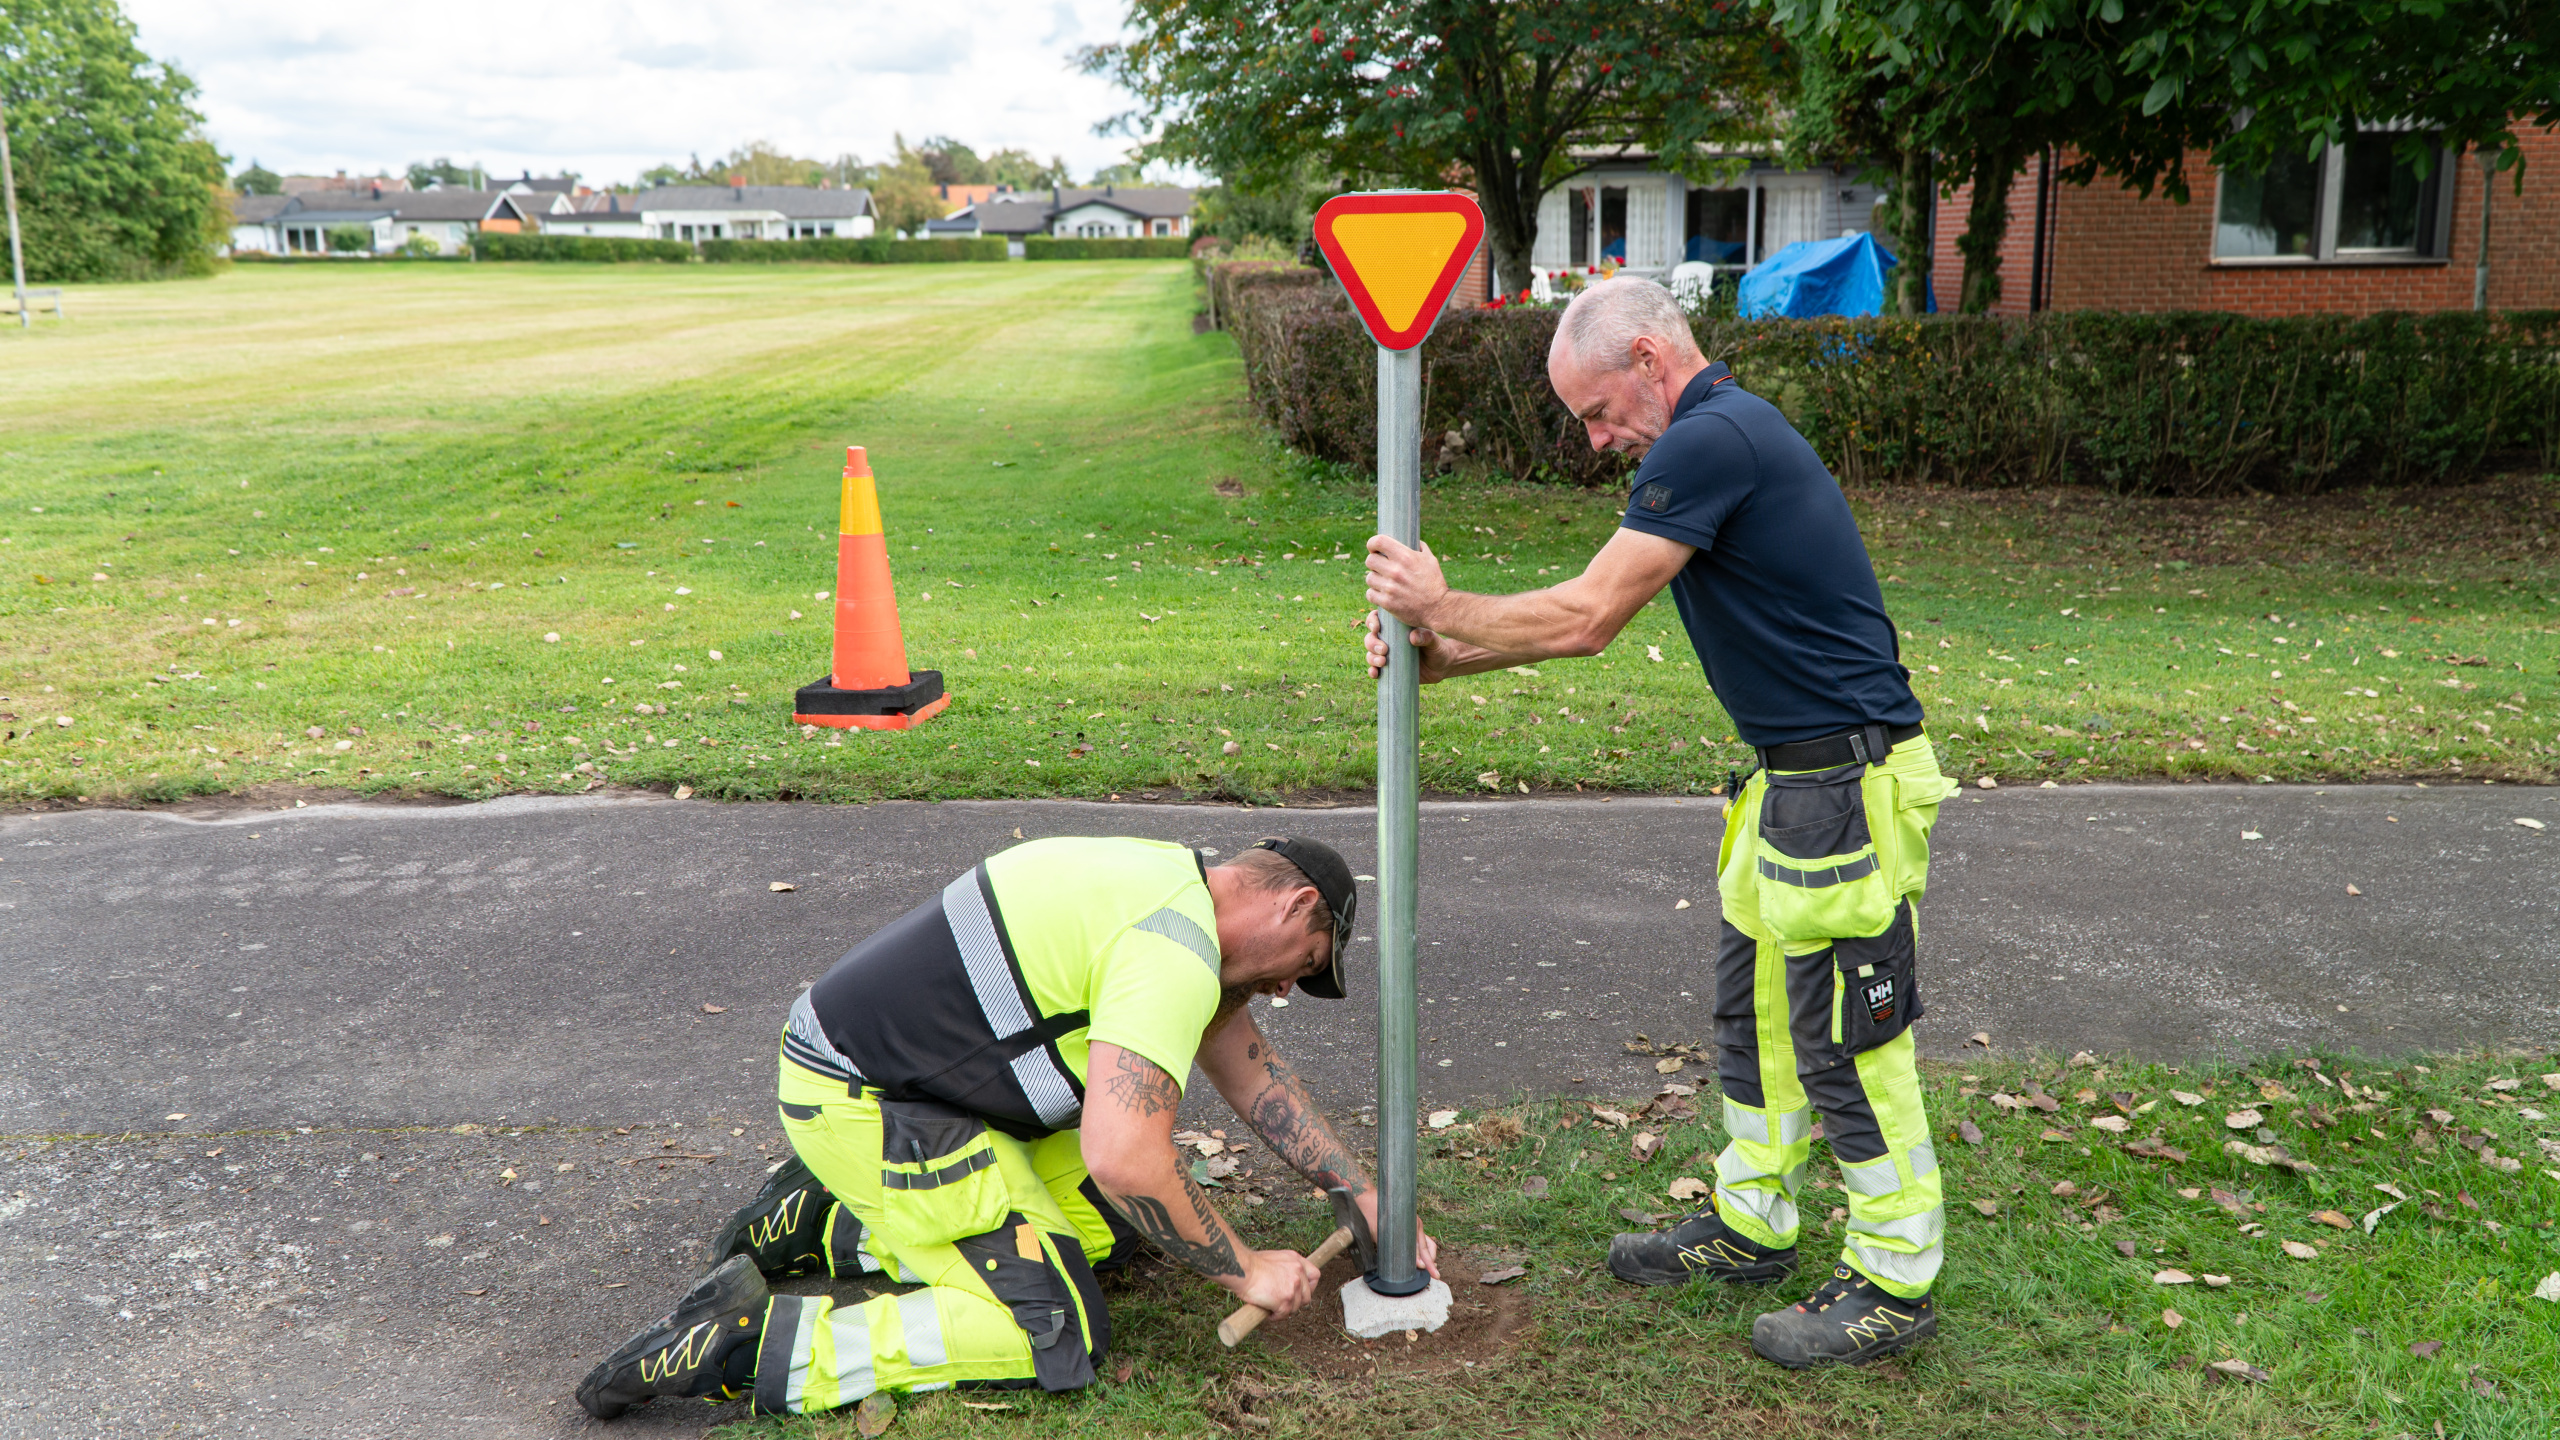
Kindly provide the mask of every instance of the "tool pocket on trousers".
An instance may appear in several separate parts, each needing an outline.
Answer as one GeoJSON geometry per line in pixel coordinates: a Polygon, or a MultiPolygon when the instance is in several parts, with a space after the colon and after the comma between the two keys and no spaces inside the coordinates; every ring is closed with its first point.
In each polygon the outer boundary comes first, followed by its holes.
{"type": "Polygon", "coordinates": [[[1001,1222],[1011,1206],[1008,1191],[987,1126],[975,1116],[938,1101],[879,1101],[882,1137],[880,1230],[893,1246],[938,1244],[989,1231],[1001,1222]]]}
{"type": "Polygon", "coordinates": [[[1854,764],[1822,771],[1765,776],[1752,861],[1759,884],[1759,911],[1763,927],[1779,940],[1808,940],[1872,934],[1886,927],[1895,901],[1868,820],[1864,789],[1867,766],[1854,764]]]}
{"type": "Polygon", "coordinates": [[[1042,1389],[1054,1392],[1080,1388],[1094,1380],[1094,1364],[1109,1347],[1109,1327],[1099,1287],[1077,1241],[1061,1234],[1044,1237],[1017,1212],[1007,1212],[1000,1227],[987,1234],[959,1238],[954,1244],[975,1275],[1011,1313],[1029,1341],[1036,1379],[1042,1389]]]}
{"type": "Polygon", "coordinates": [[[1900,903],[1884,933],[1875,937],[1837,940],[1834,947],[1837,981],[1833,1040],[1848,1054],[1864,1053],[1897,1037],[1924,1013],[1916,980],[1916,936],[1913,910],[1907,900],[1900,903]]]}

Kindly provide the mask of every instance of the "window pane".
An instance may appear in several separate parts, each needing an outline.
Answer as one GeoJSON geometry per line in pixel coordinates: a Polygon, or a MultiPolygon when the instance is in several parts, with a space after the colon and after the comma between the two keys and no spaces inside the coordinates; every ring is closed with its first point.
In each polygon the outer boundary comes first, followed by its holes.
{"type": "Polygon", "coordinates": [[[2215,254],[2220,257],[2311,256],[2316,253],[2315,233],[2318,211],[2318,178],[2315,164],[2293,154],[2280,158],[2261,174],[2226,173],[2222,179],[2215,254]]]}
{"type": "Polygon", "coordinates": [[[2355,135],[2346,143],[2340,199],[2338,249],[2342,251],[2414,251],[2422,248],[2427,201],[2434,186],[2420,181],[2412,167],[2394,155],[2394,142],[2403,137],[2388,132],[2355,135]]]}

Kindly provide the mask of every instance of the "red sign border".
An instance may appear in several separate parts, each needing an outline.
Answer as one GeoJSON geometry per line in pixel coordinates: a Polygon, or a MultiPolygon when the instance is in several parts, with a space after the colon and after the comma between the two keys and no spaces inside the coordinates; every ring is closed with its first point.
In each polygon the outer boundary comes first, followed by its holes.
{"type": "Polygon", "coordinates": [[[1335,196],[1322,203],[1313,222],[1314,238],[1372,338],[1382,348],[1401,351],[1416,348],[1427,338],[1481,241],[1486,227],[1479,203],[1465,192],[1357,192],[1335,196]],[[1338,216],[1365,214],[1437,214],[1458,213],[1466,223],[1461,242],[1453,253],[1453,262],[1431,288],[1412,325],[1400,330],[1389,328],[1332,235],[1332,223],[1338,216]]]}

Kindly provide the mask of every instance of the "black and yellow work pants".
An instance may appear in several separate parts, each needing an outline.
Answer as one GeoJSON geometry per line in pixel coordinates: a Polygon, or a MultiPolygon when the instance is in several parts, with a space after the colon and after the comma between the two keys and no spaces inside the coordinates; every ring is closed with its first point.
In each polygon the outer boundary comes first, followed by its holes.
{"type": "Polygon", "coordinates": [[[1796,1198],[1809,1158],[1813,1117],[1818,1116],[1840,1172],[1849,1212],[1842,1261],[1889,1293],[1913,1299],[1930,1291],[1943,1261],[1943,1190],[1916,1071],[1910,1023],[1922,1013],[1916,974],[1917,904],[1926,888],[1929,837],[1939,805],[1952,790],[1924,734],[1895,745],[1881,765],[1857,763],[1813,772],[1757,772],[1732,799],[1718,864],[1723,914],[1713,1002],[1727,1143],[1717,1162],[1716,1203],[1726,1224],[1763,1246],[1793,1247],[1799,1226],[1796,1198]]]}
{"type": "Polygon", "coordinates": [[[923,1288],[843,1306],[823,1297],[776,1295],[768,1309],[757,1355],[752,1403],[759,1413],[815,1412],[855,1403],[877,1390],[912,1392],[971,1382],[1065,1390],[1088,1384],[1109,1343],[1109,1321],[1091,1266],[1112,1254],[1116,1236],[1101,1193],[1085,1173],[1077,1131],[1028,1143],[1010,1138],[951,1108],[884,1101],[875,1089],[848,1095],[846,1085],[783,1059],[779,1091],[783,1126],[800,1158],[835,1198],[823,1232],[829,1272],[841,1278],[880,1273],[923,1288]]]}

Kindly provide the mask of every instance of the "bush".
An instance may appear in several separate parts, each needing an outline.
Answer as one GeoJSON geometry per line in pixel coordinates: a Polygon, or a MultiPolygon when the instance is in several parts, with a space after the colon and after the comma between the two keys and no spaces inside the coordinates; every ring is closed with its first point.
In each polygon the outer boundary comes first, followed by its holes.
{"type": "Polygon", "coordinates": [[[332,253],[349,254],[371,253],[375,239],[372,230],[367,226],[348,224],[328,227],[325,237],[328,248],[332,253]]]}
{"type": "Polygon", "coordinates": [[[1031,236],[1024,240],[1026,260],[1078,260],[1187,258],[1192,242],[1188,237],[1166,237],[1131,239],[1091,239],[1067,237],[1031,236]]]}
{"type": "Polygon", "coordinates": [[[472,245],[476,259],[491,261],[579,262],[616,262],[639,261],[684,262],[693,259],[693,247],[683,241],[480,231],[474,235],[472,245]]]}
{"type": "Polygon", "coordinates": [[[401,253],[412,258],[432,258],[442,255],[442,243],[430,236],[412,233],[400,247],[401,253]]]}
{"type": "Polygon", "coordinates": [[[826,237],[776,241],[754,240],[707,240],[699,243],[703,260],[716,263],[853,263],[860,264],[1002,262],[1008,259],[1006,242],[1000,238],[932,238],[905,240],[877,236],[860,238],[826,237]]]}
{"type": "MultiPolygon", "coordinates": [[[[2122,493],[2193,494],[2254,490],[2288,494],[2463,478],[2519,459],[2560,466],[2560,312],[2250,318],[2221,314],[2048,314],[2025,319],[1966,317],[1743,321],[1727,313],[1693,317],[1700,346],[1786,412],[1844,483],[1918,482],[1978,486],[2089,484],[2122,493]]],[[[1254,410],[1294,448],[1363,468],[1374,467],[1375,349],[1327,276],[1294,266],[1227,264],[1211,270],[1212,315],[1236,336],[1254,410]]],[[[1443,434],[1474,427],[1464,452],[1516,476],[1603,486],[1624,479],[1628,461],[1590,453],[1582,428],[1546,387],[1544,363],[1558,311],[1519,306],[1446,315],[1424,350],[1425,460],[1437,458],[1443,434]]]]}

